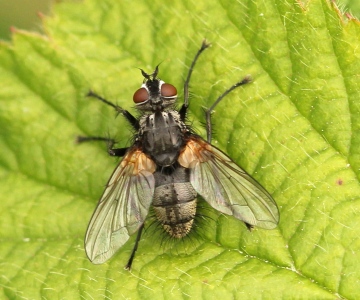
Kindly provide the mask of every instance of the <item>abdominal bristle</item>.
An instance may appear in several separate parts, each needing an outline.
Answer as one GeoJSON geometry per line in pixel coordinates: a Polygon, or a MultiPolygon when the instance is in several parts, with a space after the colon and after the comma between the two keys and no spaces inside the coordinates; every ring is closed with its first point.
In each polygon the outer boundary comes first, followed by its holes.
{"type": "Polygon", "coordinates": [[[184,237],[189,234],[190,230],[191,231],[194,220],[192,219],[184,223],[172,224],[174,225],[168,225],[164,224],[163,227],[166,232],[172,237],[179,239],[184,237]]]}

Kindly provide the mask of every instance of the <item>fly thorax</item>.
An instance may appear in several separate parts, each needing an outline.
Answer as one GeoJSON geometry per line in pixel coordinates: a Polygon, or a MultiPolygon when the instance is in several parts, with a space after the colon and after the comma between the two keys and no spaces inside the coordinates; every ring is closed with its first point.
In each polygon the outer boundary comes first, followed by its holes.
{"type": "Polygon", "coordinates": [[[184,123],[180,119],[179,113],[176,111],[171,110],[167,111],[159,111],[152,114],[146,115],[143,116],[140,121],[140,139],[142,143],[143,151],[153,159],[158,166],[170,166],[177,160],[180,150],[184,143],[184,134],[186,127],[184,123]]]}

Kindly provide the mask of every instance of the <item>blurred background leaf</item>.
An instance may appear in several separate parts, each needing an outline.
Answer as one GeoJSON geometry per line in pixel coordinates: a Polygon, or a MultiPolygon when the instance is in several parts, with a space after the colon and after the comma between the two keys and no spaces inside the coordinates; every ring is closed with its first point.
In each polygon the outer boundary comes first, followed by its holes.
{"type": "MultiPolygon", "coordinates": [[[[53,0],[11,0],[13,1],[5,0],[0,0],[0,39],[9,40],[11,37],[11,33],[10,28],[13,26],[19,29],[33,30],[38,32],[42,32],[42,28],[39,14],[49,15],[51,11],[51,7],[55,1],[53,0]]],[[[357,18],[360,19],[360,2],[357,0],[338,0],[337,3],[343,12],[349,12],[357,18]]],[[[72,2],[78,2],[81,0],[72,0],[72,2]]]]}

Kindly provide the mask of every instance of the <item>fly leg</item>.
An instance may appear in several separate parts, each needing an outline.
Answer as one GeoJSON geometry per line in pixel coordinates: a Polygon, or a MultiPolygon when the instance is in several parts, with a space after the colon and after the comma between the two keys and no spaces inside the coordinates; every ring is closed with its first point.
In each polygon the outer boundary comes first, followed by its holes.
{"type": "Polygon", "coordinates": [[[133,248],[129,259],[125,267],[126,270],[130,270],[132,265],[133,260],[135,256],[141,236],[142,232],[144,228],[144,222],[139,228],[136,239],[135,244],[133,248]]]}
{"type": "Polygon", "coordinates": [[[128,149],[128,147],[120,148],[113,148],[115,142],[116,141],[110,138],[102,137],[89,136],[91,137],[78,136],[76,140],[77,143],[81,143],[91,141],[102,141],[107,142],[108,146],[108,154],[111,156],[121,157],[125,155],[125,154],[128,149]]]}
{"type": "Polygon", "coordinates": [[[205,110],[206,125],[207,139],[208,142],[211,143],[212,133],[211,115],[215,108],[223,98],[236,88],[251,82],[251,78],[250,75],[245,76],[243,79],[232,86],[223,93],[217,99],[212,105],[210,108],[206,109],[205,110]]]}
{"type": "Polygon", "coordinates": [[[90,90],[87,95],[88,97],[92,97],[97,99],[110,106],[114,108],[118,114],[122,114],[137,132],[139,129],[139,123],[138,121],[131,113],[117,105],[109,101],[90,90]]]}
{"type": "MultiPolygon", "coordinates": [[[[123,109],[119,106],[109,101],[90,90],[87,95],[89,97],[93,97],[114,108],[118,114],[122,114],[127,120],[135,130],[139,130],[139,123],[137,119],[130,113],[126,110],[123,109]]],[[[112,138],[98,137],[94,136],[90,137],[78,136],[77,139],[77,143],[81,143],[89,141],[103,141],[107,142],[108,146],[108,151],[109,155],[114,156],[124,156],[128,148],[113,148],[115,142],[112,138]]]]}
{"type": "MultiPolygon", "coordinates": [[[[223,98],[227,95],[232,91],[237,88],[250,82],[251,82],[251,79],[250,75],[245,76],[243,79],[232,86],[219,96],[215,102],[214,102],[210,108],[206,109],[205,110],[206,125],[207,139],[208,142],[211,143],[212,133],[211,115],[215,108],[223,98]]],[[[248,230],[251,231],[254,227],[254,226],[248,223],[244,222],[248,230]]]]}
{"type": "Polygon", "coordinates": [[[187,77],[184,84],[184,103],[181,108],[179,112],[180,115],[183,122],[185,120],[187,111],[189,104],[189,85],[191,76],[196,63],[201,53],[210,46],[210,43],[207,43],[204,39],[200,48],[196,54],[192,62],[188,72],[187,77]]]}

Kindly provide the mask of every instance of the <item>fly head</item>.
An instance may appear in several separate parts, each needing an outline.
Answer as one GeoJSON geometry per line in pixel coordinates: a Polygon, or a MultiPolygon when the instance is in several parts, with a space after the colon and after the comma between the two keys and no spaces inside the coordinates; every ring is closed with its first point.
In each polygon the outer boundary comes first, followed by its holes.
{"type": "Polygon", "coordinates": [[[140,68],[142,74],[144,77],[144,81],[140,88],[135,92],[133,96],[133,100],[139,110],[148,111],[152,112],[161,111],[170,106],[174,104],[177,98],[177,90],[173,85],[166,83],[158,78],[157,75],[159,70],[158,65],[152,74],[148,74],[140,68]]]}

